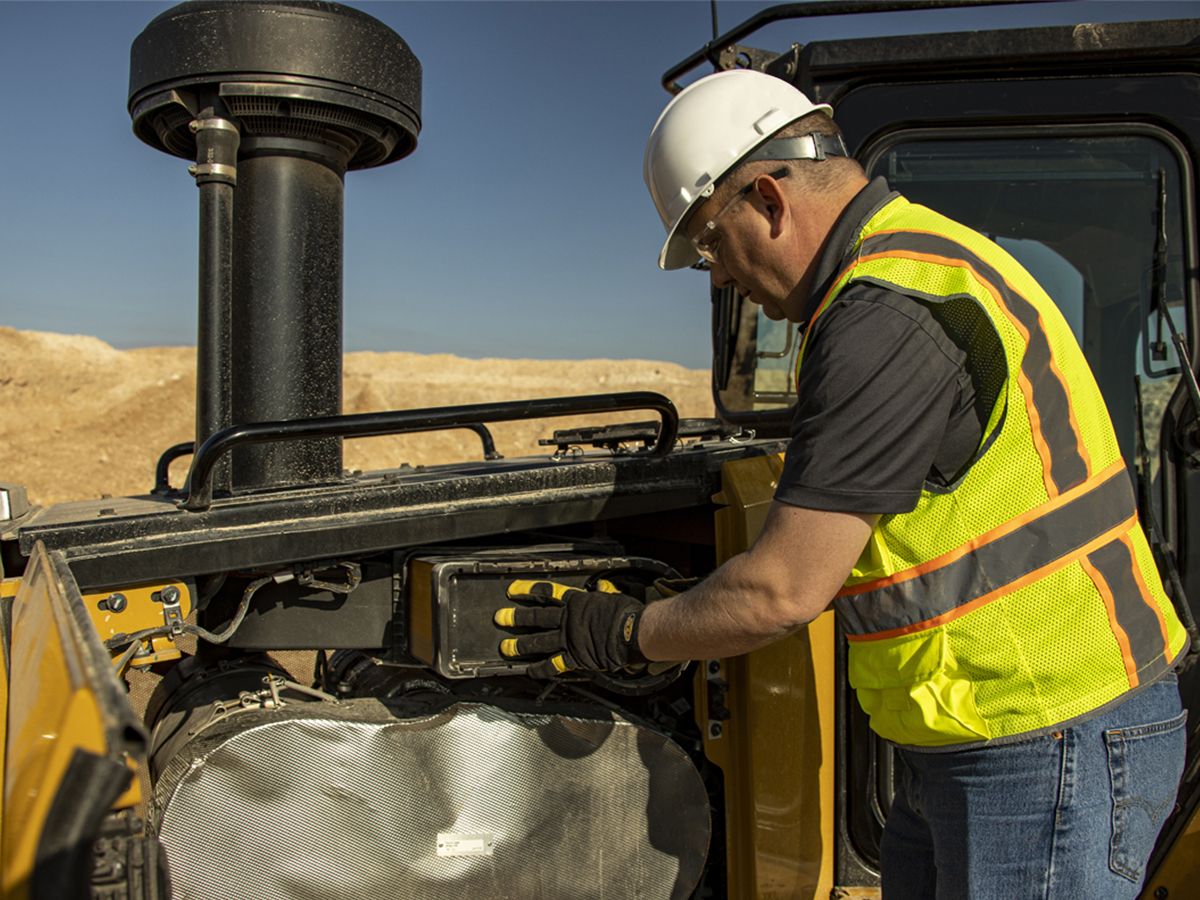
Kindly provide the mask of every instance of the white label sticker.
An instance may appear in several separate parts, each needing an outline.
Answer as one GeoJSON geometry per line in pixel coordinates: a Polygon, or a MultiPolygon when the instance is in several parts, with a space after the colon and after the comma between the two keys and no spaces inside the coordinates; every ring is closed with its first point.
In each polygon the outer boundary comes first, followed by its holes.
{"type": "Polygon", "coordinates": [[[437,835],[437,853],[439,857],[492,856],[495,839],[494,834],[489,832],[461,833],[444,832],[437,835]]]}

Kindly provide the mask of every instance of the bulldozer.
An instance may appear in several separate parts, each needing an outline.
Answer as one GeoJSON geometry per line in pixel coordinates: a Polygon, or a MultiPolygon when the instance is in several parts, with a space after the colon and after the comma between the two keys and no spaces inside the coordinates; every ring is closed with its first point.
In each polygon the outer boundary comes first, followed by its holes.
{"type": "MultiPolygon", "coordinates": [[[[154,17],[131,45],[128,107],[136,137],[188,163],[201,208],[195,440],[163,449],[147,495],[32,506],[20,484],[0,484],[0,650],[3,654],[0,892],[14,898],[772,898],[879,897],[879,842],[895,786],[892,748],[872,734],[846,680],[846,639],[830,611],[779,643],[740,657],[628,672],[531,679],[525,663],[502,657],[492,614],[511,579],[547,578],[581,588],[608,582],[648,599],[662,579],[702,577],[753,542],[773,497],[795,398],[796,327],[770,320],[730,289],[711,292],[714,419],[681,419],[669,397],[646,391],[351,414],[341,413],[342,215],[347,172],[398,162],[415,149],[421,126],[421,64],[401,36],[365,12],[321,0],[193,0],[154,17]],[[478,461],[357,473],[342,466],[344,440],[465,428],[479,438],[478,461]],[[510,459],[496,453],[490,423],[547,419],[544,454],[510,459]],[[595,417],[596,425],[553,429],[560,416],[595,417]],[[189,456],[187,480],[172,484],[170,463],[189,456]]],[[[761,69],[834,106],[851,154],[901,192],[994,238],[1034,274],[1060,305],[1098,378],[1138,493],[1139,510],[1175,604],[1192,632],[1200,588],[1200,390],[1194,373],[1200,308],[1195,174],[1200,162],[1200,20],[1089,24],[802,42],[805,21],[819,16],[977,5],[959,0],[787,4],[758,12],[664,72],[668,93],[700,67],[761,69]],[[746,42],[778,22],[791,22],[798,40],[781,53],[746,42]]],[[[1200,873],[1200,727],[1193,721],[1179,798],[1147,868],[1144,898],[1190,897],[1200,873]]],[[[1200,699],[1197,670],[1185,667],[1179,684],[1194,721],[1200,699]]]]}

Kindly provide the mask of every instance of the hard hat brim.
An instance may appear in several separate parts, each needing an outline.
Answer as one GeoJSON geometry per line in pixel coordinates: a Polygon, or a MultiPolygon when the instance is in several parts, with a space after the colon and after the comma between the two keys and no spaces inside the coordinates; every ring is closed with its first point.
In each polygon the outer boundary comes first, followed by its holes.
{"type": "Polygon", "coordinates": [[[660,252],[658,263],[659,268],[665,271],[679,270],[690,267],[700,260],[699,256],[691,242],[681,230],[682,221],[676,225],[669,234],[660,252]]]}

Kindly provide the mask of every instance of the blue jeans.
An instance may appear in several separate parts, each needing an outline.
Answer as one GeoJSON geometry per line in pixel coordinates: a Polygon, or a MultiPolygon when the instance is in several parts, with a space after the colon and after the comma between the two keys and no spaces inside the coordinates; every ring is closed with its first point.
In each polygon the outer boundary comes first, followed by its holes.
{"type": "Polygon", "coordinates": [[[1053,733],[1010,744],[951,752],[897,751],[897,792],[886,822],[881,850],[883,900],[1002,900],[1136,897],[1158,833],[1173,806],[1184,763],[1186,712],[1182,711],[1176,678],[1172,674],[1096,716],[1053,733]]]}

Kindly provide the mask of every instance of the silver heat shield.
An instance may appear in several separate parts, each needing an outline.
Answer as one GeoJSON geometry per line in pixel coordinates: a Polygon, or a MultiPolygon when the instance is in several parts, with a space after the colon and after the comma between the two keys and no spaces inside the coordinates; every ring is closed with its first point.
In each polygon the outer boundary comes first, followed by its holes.
{"type": "Polygon", "coordinates": [[[168,857],[172,896],[179,898],[411,898],[417,900],[508,898],[682,898],[690,895],[701,874],[709,842],[710,817],[705,786],[687,754],[668,737],[598,709],[595,717],[520,713],[476,703],[460,703],[421,718],[396,719],[374,700],[338,704],[298,704],[278,710],[247,711],[207,728],[169,760],[155,788],[159,836],[168,857]]]}

